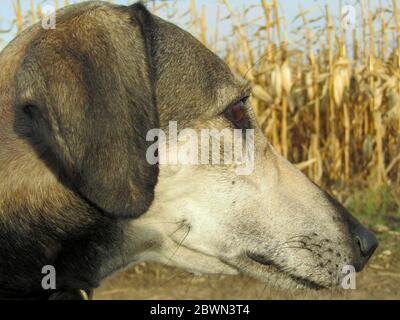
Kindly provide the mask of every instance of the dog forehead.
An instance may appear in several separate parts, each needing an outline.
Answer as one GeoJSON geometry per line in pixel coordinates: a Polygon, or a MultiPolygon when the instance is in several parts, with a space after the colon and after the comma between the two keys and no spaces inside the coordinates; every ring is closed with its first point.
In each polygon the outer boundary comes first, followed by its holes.
{"type": "Polygon", "coordinates": [[[227,105],[242,96],[248,85],[235,77],[225,62],[190,34],[177,26],[154,15],[155,25],[155,58],[158,77],[157,82],[157,102],[160,114],[161,125],[165,126],[171,121],[189,122],[196,119],[208,119],[223,111],[227,105]]]}

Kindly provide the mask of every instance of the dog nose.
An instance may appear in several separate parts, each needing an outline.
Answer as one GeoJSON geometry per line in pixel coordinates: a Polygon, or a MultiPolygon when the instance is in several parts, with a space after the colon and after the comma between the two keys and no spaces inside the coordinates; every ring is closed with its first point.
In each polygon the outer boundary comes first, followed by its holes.
{"type": "Polygon", "coordinates": [[[361,225],[357,223],[356,225],[353,225],[354,229],[353,230],[353,237],[355,254],[353,264],[357,272],[361,271],[372,255],[377,247],[378,243],[376,236],[361,225]]]}
{"type": "Polygon", "coordinates": [[[367,260],[370,258],[377,247],[378,246],[378,242],[376,236],[365,228],[360,225],[355,231],[355,239],[360,250],[362,257],[366,259],[367,260]]]}
{"type": "Polygon", "coordinates": [[[361,271],[378,246],[378,241],[375,235],[360,224],[358,220],[354,217],[335,199],[327,194],[327,197],[335,208],[336,208],[348,229],[349,233],[349,239],[351,244],[353,256],[351,261],[357,272],[361,271]]]}

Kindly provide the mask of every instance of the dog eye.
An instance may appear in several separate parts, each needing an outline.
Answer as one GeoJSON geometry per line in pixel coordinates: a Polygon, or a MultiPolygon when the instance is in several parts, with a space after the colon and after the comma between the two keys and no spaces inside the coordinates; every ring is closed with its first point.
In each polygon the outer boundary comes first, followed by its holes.
{"type": "Polygon", "coordinates": [[[231,111],[233,118],[235,122],[241,122],[243,119],[245,114],[244,113],[244,103],[242,102],[240,102],[232,106],[231,111]]]}
{"type": "Polygon", "coordinates": [[[225,117],[229,120],[237,127],[242,128],[245,126],[246,118],[246,108],[245,104],[248,98],[247,97],[229,106],[224,112],[225,117]]]}

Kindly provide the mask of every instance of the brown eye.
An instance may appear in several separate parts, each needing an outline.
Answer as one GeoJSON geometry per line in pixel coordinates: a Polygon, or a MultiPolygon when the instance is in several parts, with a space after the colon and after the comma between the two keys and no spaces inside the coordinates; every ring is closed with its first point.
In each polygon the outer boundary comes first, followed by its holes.
{"type": "Polygon", "coordinates": [[[241,122],[244,118],[245,114],[244,109],[244,104],[241,100],[240,102],[232,106],[231,110],[232,116],[235,122],[241,122]]]}
{"type": "Polygon", "coordinates": [[[245,103],[247,98],[245,98],[231,105],[226,109],[224,113],[226,118],[232,122],[236,127],[242,128],[245,126],[246,118],[245,103]]]}

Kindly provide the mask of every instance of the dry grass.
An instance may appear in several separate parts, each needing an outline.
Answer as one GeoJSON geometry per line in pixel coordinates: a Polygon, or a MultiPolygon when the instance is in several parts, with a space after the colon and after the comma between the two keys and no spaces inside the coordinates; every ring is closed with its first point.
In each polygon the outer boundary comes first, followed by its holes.
{"type": "MultiPolygon", "coordinates": [[[[320,10],[320,17],[310,17],[309,12],[300,7],[297,19],[301,21],[301,28],[288,32],[281,7],[286,7],[286,2],[279,4],[277,0],[261,0],[258,6],[238,11],[226,0],[220,1],[215,17],[217,22],[214,30],[209,30],[204,7],[199,9],[194,0],[190,0],[187,12],[181,12],[178,1],[150,1],[149,8],[156,13],[161,13],[173,21],[182,23],[207,46],[221,55],[234,72],[250,81],[253,85],[252,103],[262,129],[276,148],[292,161],[296,163],[315,181],[333,190],[356,184],[381,184],[388,183],[398,187],[400,180],[400,50],[400,26],[397,0],[386,1],[386,8],[382,4],[376,8],[371,8],[369,0],[361,0],[359,6],[361,15],[358,19],[359,28],[355,30],[345,30],[333,15],[329,5],[320,10]],[[220,22],[230,23],[232,31],[228,36],[221,36],[220,22]],[[221,11],[228,12],[228,16],[221,17],[221,11]]],[[[30,8],[21,8],[19,0],[13,0],[18,32],[41,17],[41,6],[30,0],[30,8]]],[[[57,7],[68,4],[68,1],[55,1],[57,7]]]]}

